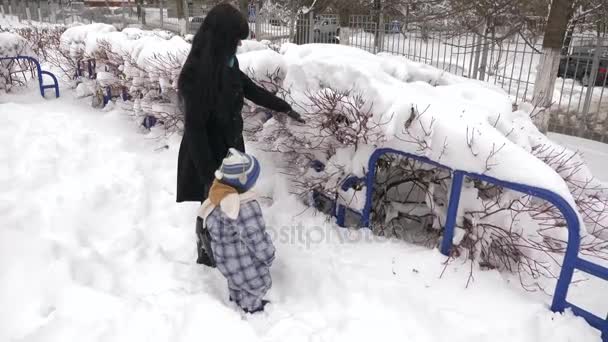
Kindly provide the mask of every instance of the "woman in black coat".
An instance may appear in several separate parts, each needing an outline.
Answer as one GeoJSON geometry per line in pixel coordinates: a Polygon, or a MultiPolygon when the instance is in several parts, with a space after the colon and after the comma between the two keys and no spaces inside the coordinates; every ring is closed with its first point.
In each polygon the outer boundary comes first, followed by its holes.
{"type": "Polygon", "coordinates": [[[278,112],[286,113],[297,121],[301,120],[298,114],[294,112],[289,104],[257,85],[240,70],[235,54],[240,41],[248,37],[249,29],[246,19],[237,9],[228,4],[220,4],[210,11],[194,38],[191,50],[181,72],[178,82],[179,93],[182,109],[185,115],[185,127],[179,153],[177,187],[177,202],[190,201],[201,202],[205,200],[214,176],[214,171],[219,167],[229,148],[233,147],[244,152],[244,144],[242,135],[243,123],[241,111],[246,98],[259,105],[278,112]]]}
{"type": "MultiPolygon", "coordinates": [[[[278,112],[286,113],[295,120],[302,122],[300,115],[293,111],[289,104],[257,85],[239,69],[238,61],[235,56],[237,47],[249,34],[249,27],[246,19],[237,9],[228,4],[221,4],[214,7],[208,14],[193,40],[192,47],[179,77],[178,85],[180,104],[185,117],[184,132],[179,152],[177,178],[177,202],[192,201],[201,202],[205,200],[214,177],[214,173],[228,153],[228,149],[232,147],[244,152],[244,143],[242,134],[243,124],[241,113],[245,98],[259,105],[278,112]]],[[[201,248],[201,228],[197,227],[199,238],[199,263],[210,264],[201,248]]]]}

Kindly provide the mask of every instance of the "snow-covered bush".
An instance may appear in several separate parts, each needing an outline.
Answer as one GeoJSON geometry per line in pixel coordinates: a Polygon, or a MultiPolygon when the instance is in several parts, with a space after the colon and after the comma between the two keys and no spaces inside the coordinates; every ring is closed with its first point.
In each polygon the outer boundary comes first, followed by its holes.
{"type": "MultiPolygon", "coordinates": [[[[126,105],[139,119],[153,116],[161,122],[168,131],[179,130],[182,117],[177,104],[177,81],[180,71],[189,51],[192,37],[182,38],[165,31],[149,31],[128,27],[119,32],[114,26],[103,24],[70,26],[61,36],[60,43],[51,63],[61,69],[68,78],[74,79],[78,95],[82,97],[93,95],[92,105],[103,106],[108,96],[112,98],[126,98],[133,100],[126,105]]],[[[261,55],[272,51],[268,49],[271,42],[244,41],[237,54],[249,53],[261,55]]],[[[274,82],[285,76],[284,72],[274,78],[274,82]]],[[[251,66],[258,69],[260,63],[251,66]]]]}
{"type": "MultiPolygon", "coordinates": [[[[29,77],[33,77],[33,67],[28,61],[20,60],[2,60],[0,63],[0,90],[9,91],[14,85],[21,85],[25,83],[29,77]]],[[[17,33],[5,32],[0,32],[0,56],[5,57],[13,57],[23,55],[37,57],[31,46],[26,39],[17,33]]]]}
{"type": "MultiPolygon", "coordinates": [[[[296,125],[277,116],[252,133],[270,151],[280,152],[287,172],[293,176],[294,191],[307,196],[311,188],[322,192],[353,209],[361,212],[366,190],[362,182],[343,192],[340,183],[349,176],[363,177],[368,171],[368,159],[375,149],[385,147],[423,156],[452,168],[484,174],[501,179],[553,190],[578,208],[583,222],[581,253],[607,259],[608,251],[605,206],[608,202],[607,193],[581,162],[579,156],[554,144],[534,126],[529,112],[514,109],[503,91],[487,84],[462,78],[395,56],[373,55],[361,50],[340,46],[311,45],[305,46],[285,45],[275,64],[286,70],[285,80],[273,86],[305,114],[306,125],[296,125]],[[322,163],[324,167],[310,167],[313,161],[322,163]]],[[[567,240],[567,229],[559,212],[548,203],[521,193],[467,178],[463,189],[453,257],[462,256],[485,267],[502,269],[522,275],[522,284],[527,288],[543,287],[541,278],[551,278],[558,274],[559,265],[567,240]]],[[[377,174],[372,203],[372,229],[379,234],[404,238],[435,246],[439,241],[445,221],[451,178],[450,171],[395,155],[386,155],[375,165],[377,174]]],[[[268,82],[269,68],[264,66],[253,74],[259,81],[268,82]]]]}
{"type": "Polygon", "coordinates": [[[176,128],[181,118],[177,105],[176,92],[177,79],[190,47],[184,39],[164,31],[146,31],[135,28],[127,28],[119,32],[112,25],[95,24],[74,27],[67,30],[61,37],[61,48],[64,54],[68,54],[72,62],[76,64],[79,71],[74,73],[85,75],[79,78],[78,92],[80,96],[93,95],[93,105],[103,105],[103,96],[128,98],[134,100],[128,106],[137,117],[153,116],[162,121],[167,128],[176,128]],[[94,68],[90,68],[89,63],[94,63],[94,68]],[[88,74],[89,67],[92,73],[88,74]]]}

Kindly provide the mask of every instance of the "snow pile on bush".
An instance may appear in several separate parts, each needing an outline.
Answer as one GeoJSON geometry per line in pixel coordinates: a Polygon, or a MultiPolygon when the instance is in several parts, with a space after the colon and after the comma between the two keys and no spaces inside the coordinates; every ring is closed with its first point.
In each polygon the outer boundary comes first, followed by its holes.
{"type": "MultiPolygon", "coordinates": [[[[369,156],[377,148],[390,148],[426,157],[449,167],[550,190],[561,196],[581,212],[583,241],[582,252],[606,259],[608,252],[606,240],[608,222],[605,217],[607,197],[604,187],[595,180],[576,154],[558,146],[537,130],[526,110],[513,111],[509,98],[502,90],[481,82],[468,80],[400,57],[371,54],[355,48],[330,45],[284,45],[280,55],[269,51],[247,53],[239,56],[243,70],[254,70],[253,78],[268,82],[274,66],[286,74],[273,85],[304,114],[307,124],[297,125],[276,116],[258,129],[253,138],[264,142],[270,151],[281,152],[287,171],[293,176],[294,184],[304,194],[314,187],[357,211],[362,211],[366,190],[362,183],[344,192],[338,186],[349,176],[363,177],[367,172],[369,156]],[[312,161],[320,161],[324,166],[323,171],[310,167],[312,161]]],[[[530,275],[536,284],[538,278],[552,277],[560,271],[558,263],[567,243],[567,229],[562,216],[552,205],[524,194],[481,182],[466,180],[463,190],[454,252],[484,265],[530,275]]],[[[445,221],[451,176],[449,171],[392,155],[382,158],[377,167],[377,176],[373,199],[372,228],[379,234],[403,237],[418,228],[431,246],[439,241],[445,221]]],[[[528,285],[529,279],[522,279],[522,284],[528,285]]]]}
{"type": "Polygon", "coordinates": [[[61,37],[61,48],[68,51],[73,58],[81,58],[86,47],[86,44],[91,42],[97,34],[101,34],[109,32],[115,32],[116,28],[111,25],[99,23],[94,23],[96,24],[74,26],[66,30],[61,37]]]}
{"type": "MultiPolygon", "coordinates": [[[[292,98],[305,109],[316,107],[309,100],[310,96],[334,96],[340,93],[360,94],[361,111],[371,110],[370,123],[377,125],[377,129],[366,128],[384,137],[365,143],[377,147],[390,147],[425,156],[456,169],[482,173],[502,179],[545,188],[553,190],[573,203],[572,198],[563,180],[552,169],[530,153],[532,149],[544,136],[537,132],[524,111],[512,112],[511,100],[500,90],[480,82],[469,81],[427,66],[423,67],[402,57],[376,56],[359,49],[339,46],[301,46],[289,45],[284,47],[284,58],[288,69],[284,87],[290,89],[292,98]],[[495,150],[504,145],[498,154],[495,150]],[[501,167],[493,167],[487,163],[495,164],[501,167]]],[[[371,149],[359,151],[352,150],[353,157],[346,159],[366,162],[371,149]]],[[[366,165],[344,165],[359,177],[364,175],[366,165]]],[[[340,147],[341,143],[336,141],[328,150],[340,147]]],[[[327,163],[330,158],[314,155],[327,163]]],[[[294,132],[299,133],[299,127],[292,127],[294,132]]],[[[353,129],[352,118],[347,119],[353,129]]],[[[335,112],[344,112],[338,107],[335,112]]]]}
{"type": "Polygon", "coordinates": [[[0,56],[5,57],[12,57],[16,56],[21,55],[35,56],[31,48],[28,43],[24,38],[19,35],[15,33],[5,32],[0,32],[0,56]]]}
{"type": "MultiPolygon", "coordinates": [[[[18,34],[9,32],[0,32],[0,56],[3,57],[28,56],[36,57],[36,54],[34,53],[27,40],[18,34]]],[[[28,69],[28,61],[2,60],[0,63],[0,89],[7,91],[16,83],[25,82],[25,79],[16,73],[28,69]]]]}
{"type": "Polygon", "coordinates": [[[271,42],[267,40],[259,41],[259,42],[255,40],[244,40],[238,48],[237,50],[237,54],[240,54],[248,52],[263,50],[265,50],[269,48],[271,42]]]}
{"type": "MultiPolygon", "coordinates": [[[[373,55],[360,49],[333,45],[284,45],[279,54],[266,42],[244,41],[238,52],[241,69],[261,85],[292,103],[308,122],[300,126],[277,114],[268,121],[268,112],[249,103],[244,109],[245,127],[251,139],[262,141],[270,152],[279,152],[288,173],[292,175],[294,191],[307,195],[312,187],[358,211],[362,209],[366,191],[363,183],[343,192],[338,185],[349,176],[363,177],[367,172],[369,158],[375,149],[385,147],[424,156],[452,168],[489,175],[500,179],[548,189],[562,196],[581,212],[583,244],[582,252],[606,259],[606,191],[593,178],[576,154],[555,145],[535,128],[526,105],[516,112],[503,90],[487,84],[458,77],[432,67],[390,55],[373,55]],[[312,161],[323,163],[324,168],[310,168],[312,161]]],[[[558,261],[566,245],[567,233],[560,213],[549,204],[526,195],[481,182],[466,180],[462,196],[454,253],[463,254],[483,265],[531,275],[535,279],[557,275],[558,261]]],[[[163,122],[168,130],[179,129],[181,118],[177,105],[176,80],[191,46],[183,38],[134,29],[118,31],[106,26],[87,25],[68,29],[61,38],[74,60],[95,59],[96,80],[79,85],[81,94],[99,93],[108,89],[123,89],[133,101],[126,103],[138,117],[151,115],[163,122]]],[[[417,229],[428,245],[436,245],[444,227],[451,176],[449,171],[394,156],[385,156],[376,167],[377,177],[373,196],[372,229],[378,234],[405,238],[417,229]]]]}
{"type": "MultiPolygon", "coordinates": [[[[126,28],[118,32],[113,26],[104,24],[92,24],[72,27],[66,30],[61,37],[61,53],[67,57],[72,65],[74,70],[67,72],[73,74],[82,73],[84,77],[79,77],[77,92],[82,97],[94,94],[93,105],[102,106],[103,96],[110,92],[112,97],[121,97],[124,92],[133,102],[129,106],[138,118],[153,116],[165,124],[165,127],[171,130],[179,127],[180,118],[177,102],[176,92],[178,75],[191,47],[187,40],[164,31],[147,31],[135,28],[126,28]],[[94,75],[88,75],[88,63],[94,62],[94,75]]],[[[262,61],[269,52],[270,41],[243,41],[237,53],[252,53],[252,68],[259,69],[263,66],[254,61],[262,61]]],[[[272,76],[273,83],[285,78],[285,72],[272,76]]],[[[277,70],[267,64],[264,68],[277,70]]]]}
{"type": "Polygon", "coordinates": [[[153,115],[164,120],[173,122],[178,116],[176,94],[176,84],[180,71],[191,46],[182,38],[163,31],[146,31],[135,28],[127,28],[119,32],[112,25],[95,24],[69,28],[62,36],[62,47],[75,62],[95,61],[95,75],[88,75],[94,82],[81,78],[78,91],[81,96],[95,94],[94,103],[101,106],[101,96],[109,94],[114,97],[121,96],[125,93],[133,100],[132,109],[137,116],[153,115]]]}

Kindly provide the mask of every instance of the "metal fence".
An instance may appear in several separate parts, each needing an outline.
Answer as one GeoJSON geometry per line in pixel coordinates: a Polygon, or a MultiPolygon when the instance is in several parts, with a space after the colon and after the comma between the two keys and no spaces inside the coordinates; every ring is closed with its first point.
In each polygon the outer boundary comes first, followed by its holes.
{"type": "MultiPolygon", "coordinates": [[[[370,16],[350,16],[348,34],[341,37],[344,44],[348,44],[375,53],[381,52],[402,55],[414,61],[421,62],[464,77],[481,80],[502,88],[509,94],[515,104],[532,101],[534,84],[542,52],[542,36],[534,34],[525,28],[509,34],[502,34],[499,28],[491,34],[480,34],[467,31],[461,32],[438,28],[431,31],[417,28],[407,28],[399,21],[386,19],[380,22],[380,30],[376,20],[370,16]]],[[[557,80],[554,91],[550,116],[549,127],[551,131],[583,137],[608,143],[608,91],[606,91],[608,74],[608,37],[602,37],[596,32],[583,31],[574,34],[565,40],[561,55],[557,80]]]]}
{"type": "Polygon", "coordinates": [[[38,22],[55,24],[92,23],[96,22],[111,24],[121,28],[141,23],[141,9],[136,6],[133,0],[116,1],[110,2],[116,6],[91,6],[86,3],[77,1],[42,1],[0,0],[0,16],[6,19],[24,23],[38,22]]]}
{"type": "Polygon", "coordinates": [[[376,53],[383,52],[402,55],[412,60],[433,66],[464,77],[485,81],[504,88],[513,98],[515,102],[531,100],[536,65],[540,60],[540,54],[542,38],[536,37],[526,37],[522,34],[514,34],[497,40],[490,36],[469,32],[456,32],[445,29],[437,29],[433,31],[427,31],[417,28],[407,29],[397,20],[385,20],[380,30],[376,29],[376,23],[367,21],[366,16],[357,16],[350,19],[351,34],[348,38],[349,44],[376,53]]]}
{"type": "Polygon", "coordinates": [[[566,45],[562,50],[559,69],[558,73],[559,77],[555,87],[553,99],[555,109],[549,123],[550,130],[570,135],[574,135],[604,142],[608,142],[608,93],[607,89],[608,83],[608,37],[599,37],[593,33],[585,33],[572,37],[571,41],[566,40],[566,45]]]}
{"type": "MultiPolygon", "coordinates": [[[[532,100],[538,64],[541,58],[542,42],[538,27],[523,28],[515,32],[506,32],[500,27],[480,32],[460,31],[445,27],[422,28],[409,26],[396,19],[366,15],[354,15],[349,17],[346,25],[340,25],[340,18],[334,14],[318,14],[311,12],[289,17],[280,17],[275,13],[267,13],[258,6],[250,9],[249,18],[251,37],[260,40],[269,40],[278,45],[288,42],[300,44],[313,43],[327,43],[351,45],[375,53],[386,53],[402,55],[414,61],[421,62],[464,77],[481,80],[502,88],[510,95],[515,104],[532,100]]],[[[608,94],[606,90],[608,69],[608,39],[595,32],[584,31],[576,33],[566,41],[562,53],[558,80],[555,88],[549,130],[608,142],[608,94]]],[[[138,6],[133,0],[111,1],[114,6],[92,6],[79,2],[0,0],[1,15],[22,22],[34,21],[66,24],[100,22],[114,25],[119,28],[135,25],[150,29],[162,29],[184,34],[193,34],[198,30],[210,8],[195,1],[183,1],[185,17],[181,22],[177,17],[176,0],[154,0],[138,6]]]]}

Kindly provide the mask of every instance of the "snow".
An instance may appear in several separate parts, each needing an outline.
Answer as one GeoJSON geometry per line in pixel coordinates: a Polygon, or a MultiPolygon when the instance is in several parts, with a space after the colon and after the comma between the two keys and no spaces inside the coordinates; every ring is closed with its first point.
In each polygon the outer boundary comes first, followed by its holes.
{"type": "MultiPolygon", "coordinates": [[[[193,218],[197,206],[174,204],[178,136],[166,137],[161,129],[153,129],[149,136],[136,134],[142,114],[175,112],[175,81],[190,46],[184,38],[132,28],[119,32],[107,25],[71,27],[61,39],[74,60],[110,50],[109,62],[120,64],[119,72],[98,62],[97,80],[80,83],[74,93],[64,88],[61,99],[47,103],[32,93],[1,95],[0,142],[8,150],[3,165],[9,165],[0,204],[6,223],[0,230],[1,284],[0,337],[46,340],[199,340],[203,338],[225,340],[356,340],[373,337],[422,341],[472,341],[599,340],[599,334],[578,317],[549,313],[547,296],[523,293],[517,280],[496,271],[475,270],[475,281],[465,289],[470,269],[465,259],[444,267],[445,258],[435,251],[372,235],[368,230],[344,231],[306,207],[290,191],[292,186],[280,168],[286,156],[268,152],[259,135],[247,145],[262,163],[262,175],[256,190],[262,195],[266,219],[280,255],[273,270],[274,287],[269,296],[274,303],[265,315],[241,316],[227,300],[225,282],[218,273],[194,264],[193,218]],[[132,102],[112,102],[100,113],[76,98],[92,95],[97,86],[125,85],[132,94],[142,94],[132,102]]],[[[375,55],[349,47],[330,45],[283,45],[279,54],[264,43],[244,41],[238,52],[241,69],[261,81],[276,72],[276,82],[287,89],[306,119],[311,119],[307,95],[351,90],[360,93],[373,113],[373,121],[386,123],[371,132],[381,137],[355,146],[336,146],[333,155],[314,155],[327,164],[326,172],[338,175],[327,182],[330,187],[349,175],[364,176],[371,152],[383,146],[429,157],[453,168],[486,174],[499,178],[550,189],[574,203],[573,196],[560,175],[531,152],[536,145],[561,147],[535,129],[525,105],[513,113],[510,98],[498,87],[453,75],[404,58],[383,54],[375,55]],[[426,149],[410,141],[413,136],[424,142],[426,149]]],[[[601,317],[607,304],[599,281],[573,284],[572,293],[601,317]]],[[[280,126],[297,135],[307,134],[308,127],[271,118],[257,134],[272,137],[280,126]]],[[[339,202],[361,210],[366,188],[341,192],[339,202]]],[[[476,192],[464,187],[460,209],[473,211],[481,205],[476,192]]],[[[539,228],[536,222],[524,218],[513,224],[515,231],[531,233],[539,228]]],[[[592,178],[593,172],[585,167],[576,176],[582,183],[592,178]]],[[[512,219],[507,212],[491,219],[502,225],[512,219]]],[[[393,210],[421,210],[392,204],[393,210]]],[[[595,233],[592,225],[581,231],[595,233]]],[[[455,243],[465,234],[456,232],[455,243]]]]}
{"type": "MultiPolygon", "coordinates": [[[[274,81],[281,85],[286,78],[287,70],[288,68],[282,55],[266,47],[265,49],[253,50],[247,53],[238,54],[239,65],[241,69],[251,77],[259,81],[268,81],[268,84],[264,83],[262,85],[269,88],[273,80],[274,81]]],[[[267,89],[274,92],[278,89],[267,89]]]]}
{"type": "MultiPolygon", "coordinates": [[[[253,70],[258,79],[262,79],[278,68],[280,82],[294,91],[294,100],[302,102],[305,91],[322,91],[327,85],[336,90],[354,90],[362,92],[367,103],[372,103],[376,122],[387,122],[385,135],[392,138],[385,142],[384,146],[415,153],[416,147],[404,142],[403,127],[413,107],[423,114],[418,116],[408,134],[428,141],[430,148],[424,154],[435,161],[441,156],[442,162],[453,168],[490,175],[505,180],[551,189],[573,203],[570,193],[560,176],[530,153],[532,139],[542,139],[542,135],[530,124],[516,119],[527,114],[523,112],[513,113],[510,98],[497,87],[452,75],[432,67],[390,55],[374,55],[356,48],[332,45],[303,45],[284,44],[279,55],[261,43],[245,41],[241,47],[240,59],[242,70],[253,70]],[[488,169],[488,159],[493,159],[493,164],[511,165],[488,169]],[[513,132],[522,130],[525,125],[524,136],[513,132]],[[426,130],[432,126],[432,132],[428,137],[426,130]],[[504,145],[498,154],[494,150],[504,145]]],[[[109,42],[113,52],[131,55],[123,71],[133,84],[132,90],[140,89],[145,79],[158,83],[163,91],[174,89],[180,66],[185,58],[189,44],[178,36],[167,40],[157,36],[148,36],[132,40],[133,33],[115,32],[112,26],[85,25],[68,29],[61,39],[74,44],[83,44],[86,55],[94,55],[100,40],[109,42]],[[177,57],[175,64],[158,70],[163,55],[177,57]]],[[[367,159],[364,154],[357,159],[367,159]]]]}
{"type": "Polygon", "coordinates": [[[237,50],[237,54],[240,54],[253,51],[263,50],[268,49],[269,41],[261,41],[259,42],[255,40],[243,40],[237,50]]]}
{"type": "Polygon", "coordinates": [[[0,56],[5,57],[11,57],[21,55],[35,56],[25,39],[17,34],[8,32],[0,32],[0,56]]]}
{"type": "Polygon", "coordinates": [[[116,31],[115,27],[111,25],[99,23],[94,24],[84,25],[77,25],[69,28],[61,35],[61,42],[62,46],[70,51],[72,55],[75,55],[84,49],[84,44],[90,36],[94,36],[98,34],[102,34],[116,31]]]}
{"type": "MultiPolygon", "coordinates": [[[[17,34],[8,32],[0,32],[0,57],[5,57],[28,56],[36,57],[36,55],[31,48],[26,39],[17,34]]],[[[0,90],[4,91],[12,89],[12,85],[8,80],[23,78],[17,73],[27,61],[1,60],[0,63],[0,90]]]]}
{"type": "Polygon", "coordinates": [[[596,177],[605,182],[608,182],[608,174],[606,174],[605,166],[608,159],[608,144],[606,144],[581,138],[554,133],[549,133],[548,136],[556,142],[574,151],[578,151],[582,154],[582,158],[596,177]]]}
{"type": "MultiPolygon", "coordinates": [[[[119,109],[102,113],[77,100],[66,89],[59,100],[47,101],[35,96],[35,87],[21,94],[1,95],[0,144],[4,149],[2,164],[9,166],[0,175],[4,190],[1,199],[3,224],[0,228],[0,340],[166,341],[235,340],[259,341],[358,341],[374,339],[419,341],[600,341],[599,333],[571,313],[555,314],[547,310],[548,297],[529,295],[516,284],[509,285],[497,271],[476,271],[474,283],[465,288],[470,266],[456,262],[444,269],[444,258],[436,251],[374,236],[366,231],[341,230],[306,208],[286,190],[286,181],[275,168],[276,157],[249,143],[248,149],[259,157],[263,169],[257,192],[270,198],[262,201],[267,224],[277,247],[277,260],[271,270],[274,285],[268,296],[273,302],[265,314],[244,317],[228,302],[225,281],[218,272],[195,264],[194,220],[197,204],[174,204],[178,137],[163,138],[161,131],[154,139],[136,133],[131,118],[119,109]]],[[[599,293],[584,283],[575,285],[591,295],[599,293]]]]}
{"type": "Polygon", "coordinates": [[[402,57],[375,55],[362,50],[346,46],[309,44],[300,46],[285,43],[282,49],[288,68],[285,86],[294,92],[321,91],[329,84],[334,90],[351,90],[360,91],[367,103],[372,104],[376,122],[387,122],[384,134],[390,138],[384,143],[378,142],[377,147],[389,147],[420,155],[415,144],[408,143],[403,128],[410,115],[412,107],[420,111],[408,132],[415,137],[426,141],[430,148],[423,152],[425,156],[456,169],[486,174],[504,180],[550,189],[573,203],[570,193],[560,176],[530,153],[532,144],[543,137],[530,120],[522,121],[521,116],[527,116],[526,112],[512,112],[512,106],[507,94],[499,88],[480,82],[472,81],[443,72],[428,66],[421,68],[419,63],[412,62],[402,57]],[[509,167],[487,168],[487,160],[494,159],[493,163],[509,167]],[[504,145],[498,154],[492,152],[504,145]]]}

